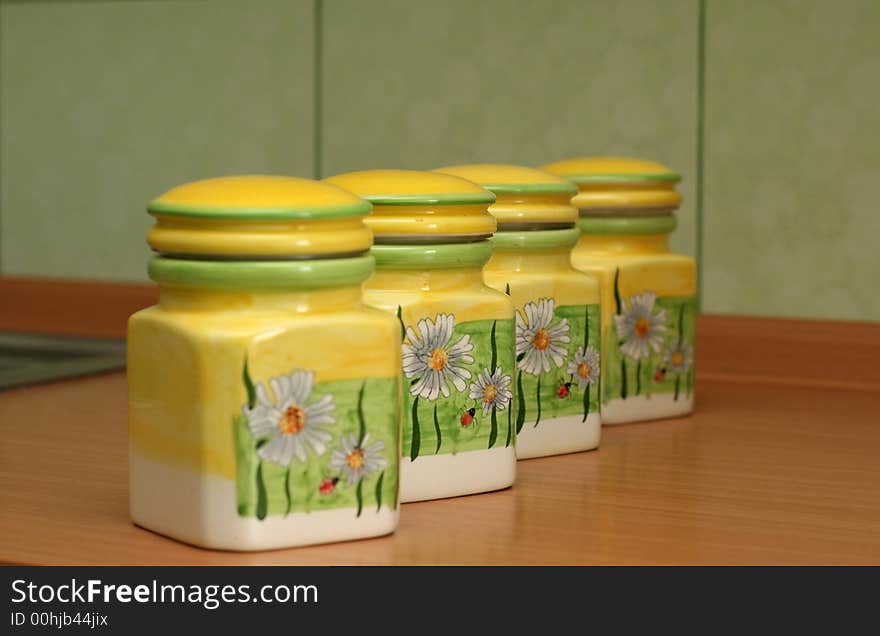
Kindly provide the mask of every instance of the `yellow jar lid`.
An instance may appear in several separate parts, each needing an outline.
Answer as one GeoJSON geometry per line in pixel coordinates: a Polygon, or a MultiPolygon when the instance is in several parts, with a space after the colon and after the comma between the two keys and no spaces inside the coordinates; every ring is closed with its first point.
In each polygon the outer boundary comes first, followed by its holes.
{"type": "Polygon", "coordinates": [[[662,164],[652,161],[630,158],[606,157],[590,157],[569,159],[541,166],[542,169],[574,182],[578,188],[578,193],[572,201],[582,215],[623,214],[633,215],[668,214],[681,204],[681,196],[675,185],[681,180],[681,176],[662,164]]]}
{"type": "Polygon", "coordinates": [[[560,229],[574,226],[579,213],[571,203],[571,198],[579,191],[573,183],[555,175],[532,168],[513,165],[493,164],[472,164],[438,168],[436,172],[458,176],[474,182],[496,195],[496,202],[489,207],[489,211],[497,220],[499,230],[544,229],[560,229]]]}
{"type": "Polygon", "coordinates": [[[212,256],[219,258],[286,259],[293,258],[324,257],[362,253],[370,248],[373,236],[363,221],[370,211],[370,204],[357,196],[332,185],[308,179],[280,176],[244,175],[208,179],[185,184],[172,189],[150,202],[146,210],[157,219],[148,234],[148,243],[155,251],[168,255],[212,256]]]}
{"type": "Polygon", "coordinates": [[[365,221],[375,235],[375,243],[406,243],[447,242],[475,240],[491,236],[497,228],[495,218],[488,212],[488,206],[496,201],[494,194],[467,180],[439,173],[404,170],[368,170],[337,175],[323,180],[357,194],[373,204],[373,212],[365,221]]]}

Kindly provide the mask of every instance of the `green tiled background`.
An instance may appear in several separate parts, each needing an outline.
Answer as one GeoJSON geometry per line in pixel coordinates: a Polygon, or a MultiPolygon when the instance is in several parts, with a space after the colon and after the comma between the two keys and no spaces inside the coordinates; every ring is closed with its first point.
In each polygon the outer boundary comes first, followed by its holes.
{"type": "Polygon", "coordinates": [[[701,258],[704,311],[879,320],[880,219],[869,193],[880,180],[880,4],[872,0],[735,2],[724,0],[557,0],[538,2],[507,0],[259,0],[254,2],[165,0],[74,2],[2,2],[0,40],[0,274],[145,280],[145,201],[180,182],[218,174],[262,172],[315,176],[372,167],[428,168],[450,163],[485,161],[536,164],[578,154],[638,155],[668,163],[684,174],[685,203],[673,247],[701,258]]]}

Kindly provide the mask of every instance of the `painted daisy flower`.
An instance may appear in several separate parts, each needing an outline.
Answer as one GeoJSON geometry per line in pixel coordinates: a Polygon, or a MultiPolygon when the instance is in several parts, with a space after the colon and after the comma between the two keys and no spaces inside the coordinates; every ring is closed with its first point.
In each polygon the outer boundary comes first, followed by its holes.
{"type": "Polygon", "coordinates": [[[409,380],[419,379],[410,389],[411,395],[434,401],[442,394],[445,398],[450,395],[450,381],[458,392],[465,391],[466,381],[471,378],[471,373],[460,365],[474,363],[474,358],[470,353],[474,348],[469,335],[464,335],[454,344],[450,344],[453,334],[455,319],[452,314],[438,314],[435,321],[425,318],[417,323],[419,334],[411,327],[406,328],[407,342],[403,342],[403,371],[409,380]]]}
{"type": "Polygon", "coordinates": [[[476,379],[471,385],[469,398],[481,401],[484,416],[488,414],[493,406],[500,411],[505,409],[512,399],[513,395],[510,387],[512,377],[502,374],[502,370],[499,365],[492,374],[487,368],[478,374],[476,379]]]}
{"type": "Polygon", "coordinates": [[[689,371],[693,363],[693,347],[687,343],[682,341],[676,345],[671,346],[664,354],[663,364],[667,372],[678,374],[683,374],[689,371]]]}
{"type": "Polygon", "coordinates": [[[519,369],[536,376],[551,369],[551,361],[557,367],[561,367],[568,349],[567,345],[570,341],[568,334],[569,326],[567,319],[561,319],[555,325],[551,325],[554,317],[555,299],[543,298],[533,303],[527,303],[524,307],[525,321],[521,312],[516,312],[516,355],[525,354],[518,364],[519,369]]]}
{"type": "Polygon", "coordinates": [[[285,467],[289,466],[294,457],[304,463],[307,458],[307,445],[318,455],[323,454],[332,435],[322,427],[335,423],[333,412],[335,407],[333,395],[327,394],[311,404],[307,403],[314,383],[314,372],[295,370],[291,374],[272,378],[269,383],[275,398],[274,402],[269,399],[263,386],[259,383],[255,386],[256,404],[253,408],[243,407],[251,433],[257,439],[269,438],[257,451],[261,458],[285,467]]]}
{"type": "Polygon", "coordinates": [[[589,345],[584,352],[583,347],[578,347],[573,358],[569,363],[566,371],[577,380],[579,388],[595,384],[598,380],[600,369],[599,358],[599,354],[593,346],[589,345]]]}
{"type": "Polygon", "coordinates": [[[621,352],[626,356],[635,360],[647,358],[652,350],[656,353],[660,351],[667,328],[666,323],[666,310],[662,309],[654,313],[656,294],[650,291],[646,291],[629,298],[624,304],[622,315],[614,315],[614,321],[618,337],[624,341],[620,348],[621,352]]]}
{"type": "Polygon", "coordinates": [[[362,478],[387,467],[388,463],[382,454],[386,445],[380,440],[368,444],[370,436],[367,432],[359,445],[356,434],[348,434],[342,437],[339,447],[334,450],[329,461],[329,466],[344,473],[349,485],[356,483],[362,478]]]}

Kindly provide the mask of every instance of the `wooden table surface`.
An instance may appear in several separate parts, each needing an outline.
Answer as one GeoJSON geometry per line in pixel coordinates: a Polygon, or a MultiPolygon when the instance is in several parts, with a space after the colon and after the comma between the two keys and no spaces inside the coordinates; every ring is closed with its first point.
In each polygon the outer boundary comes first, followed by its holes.
{"type": "MultiPolygon", "coordinates": [[[[118,373],[0,392],[0,562],[32,564],[880,564],[880,409],[880,325],[703,316],[699,323],[697,413],[689,418],[604,428],[599,451],[519,462],[516,486],[500,492],[402,506],[398,532],[388,537],[330,545],[257,553],[214,552],[183,545],[131,525],[128,518],[125,374],[118,373]]],[[[86,329],[92,335],[112,335],[117,323],[100,333],[86,329]]]]}

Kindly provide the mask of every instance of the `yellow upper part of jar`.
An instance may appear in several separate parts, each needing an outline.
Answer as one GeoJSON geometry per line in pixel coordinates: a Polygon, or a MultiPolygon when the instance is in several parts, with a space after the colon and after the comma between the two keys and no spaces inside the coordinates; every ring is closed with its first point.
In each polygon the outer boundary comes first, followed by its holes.
{"type": "Polygon", "coordinates": [[[309,179],[282,176],[242,175],[201,180],[175,187],[149,203],[147,210],[157,221],[148,234],[148,243],[156,251],[165,255],[225,259],[276,259],[323,258],[364,253],[372,244],[372,234],[363,221],[370,211],[370,204],[354,194],[329,184],[309,179]]]}
{"type": "Polygon", "coordinates": [[[438,168],[436,172],[466,178],[496,195],[496,202],[489,207],[489,212],[496,218],[499,230],[542,229],[559,229],[573,226],[578,216],[577,210],[571,203],[571,199],[579,191],[573,183],[555,175],[532,168],[513,165],[493,164],[473,164],[438,168]]]}
{"type": "Polygon", "coordinates": [[[571,181],[577,185],[578,192],[571,202],[579,209],[581,215],[638,215],[669,214],[680,205],[682,198],[675,185],[681,180],[680,175],[660,163],[641,159],[612,157],[589,157],[569,159],[541,166],[542,169],[571,181]]]}
{"type": "Polygon", "coordinates": [[[368,170],[337,175],[324,180],[354,193],[372,203],[373,211],[366,221],[375,236],[376,243],[433,243],[477,240],[491,236],[496,229],[496,220],[488,211],[489,205],[495,202],[495,195],[474,183],[458,177],[438,173],[404,170],[368,170]]]}

